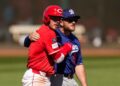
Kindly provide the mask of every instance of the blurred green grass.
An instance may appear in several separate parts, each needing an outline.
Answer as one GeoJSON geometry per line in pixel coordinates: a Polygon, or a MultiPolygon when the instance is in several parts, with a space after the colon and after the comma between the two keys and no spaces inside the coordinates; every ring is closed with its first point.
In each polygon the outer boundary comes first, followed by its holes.
{"type": "MultiPolygon", "coordinates": [[[[96,58],[92,57],[84,57],[84,62],[86,69],[88,82],[89,86],[120,86],[119,79],[120,81],[120,60],[119,56],[117,57],[98,57],[100,58],[94,57],[96,58]]],[[[21,80],[24,73],[26,69],[26,65],[27,59],[26,57],[19,57],[15,58],[17,57],[9,58],[7,57],[3,58],[4,57],[0,58],[0,86],[22,86],[21,80]]]]}

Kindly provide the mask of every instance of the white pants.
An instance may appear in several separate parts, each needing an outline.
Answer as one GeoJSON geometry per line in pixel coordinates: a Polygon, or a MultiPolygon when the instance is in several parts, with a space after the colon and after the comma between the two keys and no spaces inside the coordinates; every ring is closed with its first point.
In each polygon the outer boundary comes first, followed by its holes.
{"type": "Polygon", "coordinates": [[[51,79],[51,86],[78,86],[77,82],[73,79],[75,78],[70,79],[66,77],[65,78],[63,74],[56,74],[52,76],[51,79]]]}
{"type": "Polygon", "coordinates": [[[22,79],[22,82],[23,86],[50,86],[51,82],[50,84],[50,78],[45,76],[45,75],[33,73],[32,70],[33,69],[28,69],[25,73],[22,79]]]}

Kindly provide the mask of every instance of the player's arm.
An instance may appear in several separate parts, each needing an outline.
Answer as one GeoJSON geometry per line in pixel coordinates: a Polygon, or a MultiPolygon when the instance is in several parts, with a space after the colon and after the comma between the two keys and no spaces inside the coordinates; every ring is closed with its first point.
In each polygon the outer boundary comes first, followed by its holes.
{"type": "Polygon", "coordinates": [[[81,83],[81,86],[88,86],[87,83],[86,75],[85,68],[83,64],[80,64],[75,67],[75,72],[78,78],[81,83]]]}
{"type": "Polygon", "coordinates": [[[48,55],[51,55],[55,62],[58,63],[62,62],[68,53],[71,52],[72,48],[72,44],[68,42],[65,43],[61,46],[57,45],[60,44],[56,41],[58,41],[56,37],[56,34],[54,33],[50,34],[47,34],[45,35],[46,39],[44,39],[44,41],[45,45],[44,43],[47,53],[48,51],[48,55]],[[50,35],[50,36],[49,37],[49,35],[50,35]]]}
{"type": "Polygon", "coordinates": [[[25,38],[24,43],[25,48],[26,47],[29,47],[32,41],[37,41],[40,37],[40,35],[36,32],[34,32],[30,34],[25,38]]]}
{"type": "MultiPolygon", "coordinates": [[[[85,69],[82,58],[81,51],[82,50],[79,50],[77,53],[77,58],[78,56],[77,60],[77,64],[75,68],[75,74],[76,74],[78,78],[81,83],[81,86],[89,86],[87,84],[86,73],[85,69]]],[[[80,47],[79,45],[79,49],[81,49],[80,47]]]]}
{"type": "Polygon", "coordinates": [[[70,53],[72,49],[72,44],[68,43],[66,43],[58,49],[54,51],[54,52],[50,54],[54,59],[55,62],[58,63],[62,62],[68,53],[70,53]]]}
{"type": "Polygon", "coordinates": [[[27,36],[24,41],[24,45],[25,47],[29,47],[31,42],[31,39],[30,41],[29,36],[27,36]]]}

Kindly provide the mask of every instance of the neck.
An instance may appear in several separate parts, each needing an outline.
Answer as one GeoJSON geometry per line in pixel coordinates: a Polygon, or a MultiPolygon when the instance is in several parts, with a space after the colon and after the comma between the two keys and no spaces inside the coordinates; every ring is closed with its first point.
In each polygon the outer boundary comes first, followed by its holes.
{"type": "Polygon", "coordinates": [[[67,30],[66,30],[63,28],[59,29],[61,30],[61,32],[68,36],[68,34],[69,36],[71,32],[67,30]]]}

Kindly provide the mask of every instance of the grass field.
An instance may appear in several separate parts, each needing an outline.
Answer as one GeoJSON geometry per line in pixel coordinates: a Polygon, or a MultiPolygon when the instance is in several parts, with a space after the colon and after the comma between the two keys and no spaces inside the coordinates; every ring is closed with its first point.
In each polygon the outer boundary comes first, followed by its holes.
{"type": "MultiPolygon", "coordinates": [[[[88,57],[84,57],[84,63],[86,68],[88,81],[89,86],[120,86],[120,58],[106,57],[108,58],[101,57],[97,58],[91,57],[93,58],[88,57]]],[[[0,58],[0,86],[22,86],[21,81],[21,79],[26,69],[25,64],[26,66],[26,61],[27,61],[25,57],[20,57],[16,58],[0,58]]]]}

